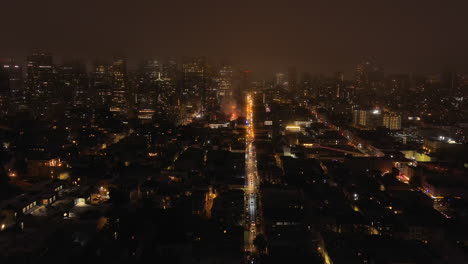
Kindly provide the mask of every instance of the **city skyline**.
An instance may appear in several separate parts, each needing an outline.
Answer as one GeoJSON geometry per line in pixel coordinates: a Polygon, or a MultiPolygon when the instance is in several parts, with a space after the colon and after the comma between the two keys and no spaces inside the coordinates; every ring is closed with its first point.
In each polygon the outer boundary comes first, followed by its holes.
{"type": "Polygon", "coordinates": [[[0,264],[74,263],[253,264],[387,264],[394,263],[455,264],[468,263],[468,66],[467,1],[406,0],[382,1],[302,1],[201,1],[17,0],[2,4],[0,40],[0,264]]]}
{"type": "Polygon", "coordinates": [[[5,13],[2,18],[9,26],[2,29],[7,41],[0,42],[0,57],[24,58],[33,48],[48,50],[60,57],[82,57],[89,60],[98,57],[110,57],[116,53],[127,54],[129,61],[135,61],[148,57],[178,57],[186,55],[205,56],[221,60],[226,58],[237,64],[243,64],[262,75],[280,71],[283,65],[293,65],[304,71],[327,73],[341,70],[348,74],[358,62],[369,60],[382,64],[389,73],[413,72],[418,73],[437,72],[446,67],[456,68],[461,71],[468,71],[467,56],[468,37],[462,33],[468,21],[463,12],[468,6],[465,1],[451,1],[448,5],[434,1],[394,1],[387,3],[363,1],[358,4],[347,1],[318,2],[306,1],[297,1],[287,4],[277,1],[238,2],[229,4],[212,1],[175,3],[152,1],[145,1],[129,6],[124,1],[68,2],[49,0],[44,2],[26,1],[4,3],[5,13]]]}

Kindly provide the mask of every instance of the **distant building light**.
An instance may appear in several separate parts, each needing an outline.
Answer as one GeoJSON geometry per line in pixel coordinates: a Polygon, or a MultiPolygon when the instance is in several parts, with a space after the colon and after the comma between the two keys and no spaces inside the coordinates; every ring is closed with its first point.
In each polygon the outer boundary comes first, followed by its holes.
{"type": "Polygon", "coordinates": [[[301,129],[301,127],[296,125],[287,125],[285,129],[289,131],[295,132],[299,132],[301,129]]]}
{"type": "Polygon", "coordinates": [[[357,193],[354,193],[353,198],[356,202],[359,198],[357,193]]]}

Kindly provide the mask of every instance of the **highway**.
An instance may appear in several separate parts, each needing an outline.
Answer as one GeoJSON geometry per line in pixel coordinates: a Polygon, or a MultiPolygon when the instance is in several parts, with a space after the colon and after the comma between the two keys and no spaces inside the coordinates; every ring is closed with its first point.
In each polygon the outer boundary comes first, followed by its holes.
{"type": "Polygon", "coordinates": [[[244,193],[245,205],[245,221],[244,226],[245,230],[244,249],[245,252],[255,253],[254,240],[257,235],[261,232],[259,227],[261,224],[260,195],[259,190],[259,178],[257,168],[256,152],[253,144],[255,139],[253,120],[253,99],[251,94],[247,94],[246,119],[246,124],[247,128],[246,135],[246,151],[245,156],[246,164],[244,193]]]}

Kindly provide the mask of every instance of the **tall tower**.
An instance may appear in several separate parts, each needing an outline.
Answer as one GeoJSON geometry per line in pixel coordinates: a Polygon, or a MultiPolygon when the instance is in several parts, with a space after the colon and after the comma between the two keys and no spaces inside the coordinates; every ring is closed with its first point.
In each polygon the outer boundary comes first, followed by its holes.
{"type": "Polygon", "coordinates": [[[312,77],[310,73],[305,72],[301,74],[301,77],[299,87],[301,91],[301,93],[304,97],[308,97],[312,96],[312,77]]]}
{"type": "Polygon", "coordinates": [[[232,94],[232,83],[233,73],[232,66],[230,65],[223,65],[219,70],[218,82],[219,92],[220,96],[231,96],[232,94]]]}
{"type": "Polygon", "coordinates": [[[111,74],[111,67],[108,63],[101,61],[95,61],[94,63],[93,70],[91,74],[91,81],[92,89],[96,96],[93,101],[99,105],[105,105],[109,106],[112,97],[111,74]]]}
{"type": "Polygon", "coordinates": [[[22,66],[14,62],[15,61],[11,59],[9,60],[4,62],[0,64],[0,69],[4,70],[8,75],[9,81],[9,87],[11,94],[12,98],[19,99],[24,96],[23,95],[24,91],[23,78],[22,66]]]}
{"type": "Polygon", "coordinates": [[[384,80],[384,73],[383,69],[379,66],[371,62],[367,61],[367,62],[359,64],[356,69],[355,78],[356,85],[358,89],[372,90],[376,90],[382,87],[384,80]]]}
{"type": "Polygon", "coordinates": [[[181,95],[182,99],[187,103],[194,105],[199,105],[202,109],[205,105],[206,79],[206,75],[207,71],[206,66],[206,61],[204,57],[191,58],[185,57],[183,60],[182,70],[183,76],[183,83],[181,95]]]}
{"type": "Polygon", "coordinates": [[[297,92],[297,72],[296,67],[289,67],[288,70],[288,88],[290,92],[297,92]]]}
{"type": "Polygon", "coordinates": [[[285,81],[285,77],[284,73],[277,73],[276,76],[276,84],[277,86],[281,86],[283,85],[285,81]]]}
{"type": "Polygon", "coordinates": [[[336,92],[335,94],[337,98],[342,98],[344,93],[344,73],[340,71],[334,73],[334,85],[336,85],[336,92]]]}
{"type": "Polygon", "coordinates": [[[82,105],[86,102],[87,98],[88,86],[88,78],[85,64],[80,61],[69,61],[64,63],[58,68],[58,72],[60,77],[59,81],[61,84],[61,90],[58,92],[61,98],[66,101],[73,102],[74,105],[82,105]]]}
{"type": "Polygon", "coordinates": [[[441,75],[442,87],[442,91],[446,92],[447,93],[451,93],[455,91],[457,86],[457,74],[455,70],[451,68],[446,68],[442,71],[441,75]]]}
{"type": "Polygon", "coordinates": [[[111,106],[111,111],[121,111],[125,110],[127,103],[127,95],[128,91],[127,86],[127,69],[126,60],[122,58],[115,58],[112,64],[111,73],[112,99],[111,106]]]}
{"type": "Polygon", "coordinates": [[[44,52],[40,51],[34,51],[31,55],[27,57],[27,96],[30,103],[38,104],[47,106],[50,101],[52,100],[52,96],[55,95],[56,89],[56,71],[53,62],[53,57],[51,53],[44,52]]]}
{"type": "MultiPolygon", "coordinates": [[[[7,105],[9,101],[10,95],[10,86],[9,75],[7,71],[2,68],[0,68],[0,110],[4,110],[8,107],[7,105]]],[[[2,114],[1,112],[0,115],[2,114]]]]}

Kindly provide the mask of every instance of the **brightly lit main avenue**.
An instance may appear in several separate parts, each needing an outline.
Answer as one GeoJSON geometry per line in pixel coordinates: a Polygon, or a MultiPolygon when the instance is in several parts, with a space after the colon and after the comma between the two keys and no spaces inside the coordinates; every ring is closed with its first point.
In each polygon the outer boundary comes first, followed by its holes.
{"type": "Polygon", "coordinates": [[[254,145],[255,136],[253,118],[253,98],[251,94],[248,94],[246,100],[246,154],[245,152],[246,157],[245,186],[244,190],[245,194],[245,238],[244,251],[254,253],[255,249],[253,241],[260,232],[261,220],[260,204],[259,185],[259,179],[257,171],[257,166],[256,153],[254,145]]]}

